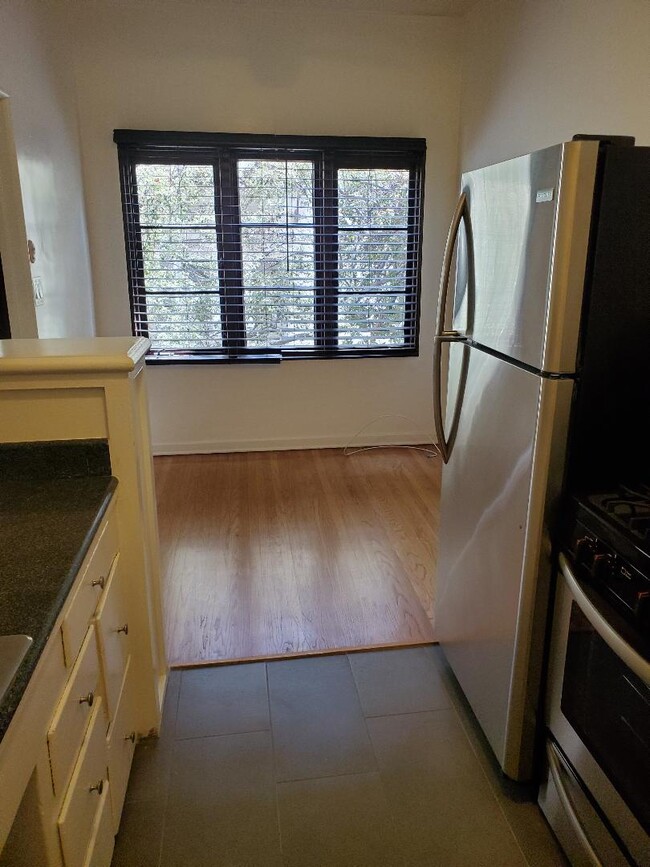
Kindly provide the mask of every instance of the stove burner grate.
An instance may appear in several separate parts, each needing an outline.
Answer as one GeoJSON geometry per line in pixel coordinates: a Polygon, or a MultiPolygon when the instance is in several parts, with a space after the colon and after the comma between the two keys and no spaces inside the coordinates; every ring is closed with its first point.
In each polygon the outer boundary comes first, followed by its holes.
{"type": "Polygon", "coordinates": [[[589,498],[591,502],[638,538],[650,541],[650,486],[643,484],[633,486],[622,486],[614,493],[595,495],[589,498]]]}

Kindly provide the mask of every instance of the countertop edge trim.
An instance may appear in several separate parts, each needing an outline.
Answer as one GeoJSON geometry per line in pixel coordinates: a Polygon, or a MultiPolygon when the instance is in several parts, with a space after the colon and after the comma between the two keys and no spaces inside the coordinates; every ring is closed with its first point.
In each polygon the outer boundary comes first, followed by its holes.
{"type": "Polygon", "coordinates": [[[0,380],[8,376],[37,374],[90,373],[130,372],[143,362],[150,346],[150,339],[143,337],[138,337],[127,350],[119,353],[100,355],[75,354],[22,356],[18,355],[0,356],[0,380]]]}

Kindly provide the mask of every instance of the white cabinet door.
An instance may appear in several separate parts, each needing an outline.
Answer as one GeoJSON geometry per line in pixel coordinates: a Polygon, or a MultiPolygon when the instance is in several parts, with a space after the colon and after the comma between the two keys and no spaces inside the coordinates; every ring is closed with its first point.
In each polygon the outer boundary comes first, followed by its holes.
{"type": "Polygon", "coordinates": [[[101,803],[93,828],[93,832],[84,867],[110,867],[114,848],[115,839],[112,821],[111,804],[111,788],[109,782],[101,795],[101,803]]]}
{"type": "Polygon", "coordinates": [[[49,728],[47,737],[54,788],[57,795],[62,795],[65,791],[73,766],[100,692],[100,678],[94,627],[90,626],[87,631],[82,647],[49,728]]]}
{"type": "Polygon", "coordinates": [[[101,696],[94,705],[90,726],[71,780],[58,821],[60,839],[66,867],[85,867],[93,834],[93,829],[107,797],[107,770],[106,731],[101,696]]]}
{"type": "Polygon", "coordinates": [[[106,588],[111,567],[117,551],[117,534],[116,519],[112,508],[110,515],[100,532],[99,538],[82,568],[82,576],[75,591],[62,625],[62,633],[67,667],[73,664],[86,633],[89,622],[102,598],[106,588]]]}
{"type": "Polygon", "coordinates": [[[119,553],[113,566],[105,594],[96,614],[95,621],[102,667],[109,720],[113,720],[121,691],[129,652],[129,628],[126,603],[124,598],[119,553]]]}
{"type": "Polygon", "coordinates": [[[133,667],[129,658],[123,687],[115,717],[111,725],[107,739],[108,745],[109,777],[111,785],[111,798],[114,832],[118,832],[136,740],[134,682],[133,667]]]}

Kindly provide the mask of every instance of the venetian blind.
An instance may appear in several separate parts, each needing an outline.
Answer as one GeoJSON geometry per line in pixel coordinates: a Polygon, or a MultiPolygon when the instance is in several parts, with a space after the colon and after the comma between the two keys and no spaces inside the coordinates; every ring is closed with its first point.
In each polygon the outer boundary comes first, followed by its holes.
{"type": "Polygon", "coordinates": [[[287,357],[411,354],[417,353],[422,202],[425,145],[423,140],[240,136],[116,130],[114,137],[118,145],[133,332],[151,338],[153,357],[159,360],[203,359],[276,360],[287,357]]]}

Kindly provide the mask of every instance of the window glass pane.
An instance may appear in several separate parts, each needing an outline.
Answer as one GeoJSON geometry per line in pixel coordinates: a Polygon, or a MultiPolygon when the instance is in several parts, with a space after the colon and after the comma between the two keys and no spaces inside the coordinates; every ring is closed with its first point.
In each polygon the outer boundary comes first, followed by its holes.
{"type": "Polygon", "coordinates": [[[404,345],[405,305],[405,295],[371,294],[348,295],[342,293],[339,297],[339,347],[362,347],[397,346],[404,345]]]}
{"type": "Polygon", "coordinates": [[[339,169],[338,174],[339,227],[408,227],[409,170],[378,169],[339,169]]]}
{"type": "Polygon", "coordinates": [[[212,166],[139,164],[136,168],[141,233],[147,330],[154,350],[220,348],[222,344],[216,235],[214,227],[216,222],[212,166]]]}
{"type": "Polygon", "coordinates": [[[141,225],[177,225],[182,224],[215,225],[214,179],[212,165],[175,165],[137,164],[136,172],[140,221],[141,225]]]}
{"type": "Polygon", "coordinates": [[[148,322],[148,331],[153,350],[174,349],[203,349],[220,348],[222,344],[220,303],[217,295],[148,295],[146,299],[148,322]]]}
{"type": "Polygon", "coordinates": [[[407,231],[365,230],[351,230],[339,233],[339,285],[341,289],[353,289],[379,292],[404,290],[406,286],[407,268],[407,231]]]}
{"type": "Polygon", "coordinates": [[[290,289],[272,293],[258,290],[246,290],[244,294],[247,345],[254,348],[263,347],[297,347],[314,345],[314,296],[312,290],[298,290],[290,289]]]}
{"type": "Polygon", "coordinates": [[[277,160],[237,160],[240,218],[242,223],[313,224],[313,188],[314,170],[312,161],[277,160]]]}
{"type": "Polygon", "coordinates": [[[347,139],[325,141],[307,138],[262,139],[253,147],[247,138],[202,135],[173,142],[173,135],[132,132],[117,139],[121,160],[131,169],[121,173],[134,334],[149,334],[155,350],[253,349],[273,348],[314,349],[318,348],[365,349],[415,347],[419,285],[419,228],[423,155],[419,143],[411,149],[379,140],[352,147],[347,139]],[[339,159],[338,166],[373,166],[369,168],[335,168],[334,189],[321,189],[339,159]],[[384,151],[389,164],[405,168],[381,168],[384,151]],[[167,158],[182,162],[165,164],[167,158]]]}
{"type": "Polygon", "coordinates": [[[215,233],[214,229],[190,228],[180,229],[142,229],[142,245],[145,285],[146,291],[219,291],[219,276],[215,233]]]}
{"type": "Polygon", "coordinates": [[[254,228],[242,227],[241,234],[243,269],[243,281],[245,287],[314,287],[314,231],[310,228],[276,228],[264,227],[254,228]]]}
{"type": "Polygon", "coordinates": [[[314,260],[313,199],[314,168],[312,161],[276,160],[237,160],[239,194],[245,321],[247,345],[256,348],[263,347],[314,346],[314,294],[315,272],[314,260]]]}

